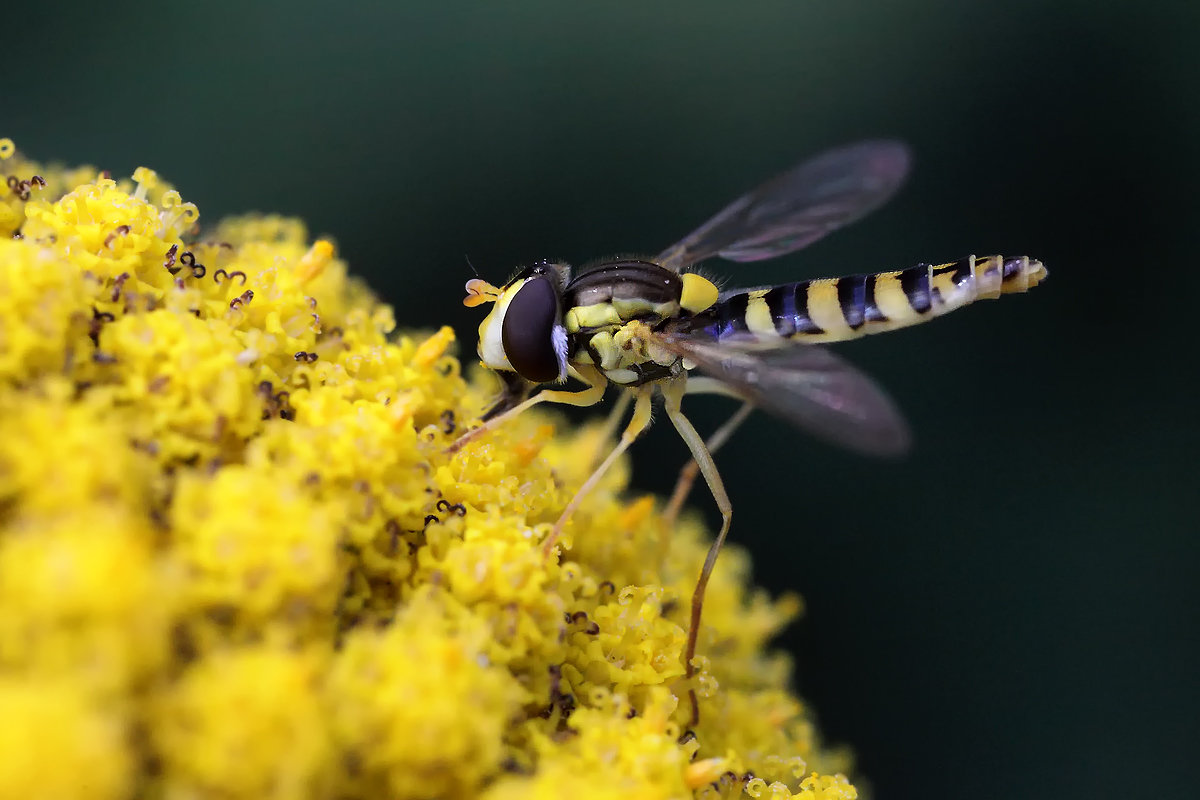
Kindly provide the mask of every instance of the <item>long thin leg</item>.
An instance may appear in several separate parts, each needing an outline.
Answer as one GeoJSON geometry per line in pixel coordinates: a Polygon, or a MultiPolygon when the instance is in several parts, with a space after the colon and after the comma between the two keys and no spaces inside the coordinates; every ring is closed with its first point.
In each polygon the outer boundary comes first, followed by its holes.
{"type": "MultiPolygon", "coordinates": [[[[690,679],[694,674],[693,660],[695,655],[705,591],[718,555],[727,535],[731,522],[732,508],[722,481],[711,455],[699,433],[681,411],[681,401],[686,389],[685,380],[677,380],[661,385],[667,415],[689,448],[706,481],[722,515],[721,527],[707,554],[692,597],[690,620],[685,652],[685,675],[690,679]]],[[[692,706],[691,726],[695,726],[699,720],[698,700],[694,688],[689,688],[689,696],[692,706]]]]}
{"type": "Polygon", "coordinates": [[[614,437],[622,419],[628,410],[630,404],[634,398],[634,392],[623,391],[615,402],[598,440],[598,445],[589,466],[594,468],[605,445],[614,437]]]}
{"type": "Polygon", "coordinates": [[[599,370],[592,368],[578,371],[579,376],[589,387],[579,391],[556,390],[550,389],[543,390],[504,412],[486,421],[482,425],[467,432],[449,446],[448,452],[455,452],[484,433],[498,427],[537,404],[544,402],[550,402],[581,407],[594,405],[602,400],[607,386],[607,380],[599,370]]]}
{"type": "Polygon", "coordinates": [[[543,545],[544,556],[549,557],[568,520],[588,493],[593,490],[611,466],[649,425],[651,420],[651,404],[652,394],[649,385],[634,390],[636,403],[631,419],[617,444],[580,488],[565,509],[543,545]]]}
{"type": "MultiPolygon", "coordinates": [[[[672,495],[663,512],[662,519],[668,529],[672,528],[677,517],[699,473],[698,463],[694,459],[686,462],[681,470],[672,495]]],[[[705,441],[705,445],[710,454],[715,454],[731,437],[754,409],[753,405],[745,403],[705,441]]]]}

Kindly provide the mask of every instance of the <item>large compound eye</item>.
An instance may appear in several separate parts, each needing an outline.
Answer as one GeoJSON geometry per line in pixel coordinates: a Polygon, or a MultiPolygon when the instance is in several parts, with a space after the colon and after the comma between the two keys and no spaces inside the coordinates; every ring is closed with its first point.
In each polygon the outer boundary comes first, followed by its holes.
{"type": "Polygon", "coordinates": [[[559,359],[554,340],[554,327],[558,324],[559,302],[553,282],[546,275],[534,275],[525,280],[512,298],[505,311],[502,326],[502,342],[505,354],[516,372],[530,381],[541,383],[553,381],[559,377],[560,369],[559,359]]]}

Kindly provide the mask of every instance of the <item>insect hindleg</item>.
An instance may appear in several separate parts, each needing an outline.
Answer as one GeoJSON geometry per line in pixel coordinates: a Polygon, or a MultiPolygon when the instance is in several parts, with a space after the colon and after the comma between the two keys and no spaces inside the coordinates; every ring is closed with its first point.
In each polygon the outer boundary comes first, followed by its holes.
{"type": "Polygon", "coordinates": [[[455,452],[484,433],[498,427],[537,404],[544,402],[550,402],[581,407],[594,405],[602,400],[607,386],[607,380],[601,372],[593,366],[585,369],[576,369],[579,376],[589,387],[578,391],[546,389],[485,422],[480,426],[468,432],[455,441],[448,449],[449,452],[455,452]]]}
{"type": "MultiPolygon", "coordinates": [[[[681,401],[687,387],[683,379],[660,384],[664,399],[666,414],[684,440],[706,481],[722,515],[721,527],[707,554],[692,597],[690,621],[684,657],[686,677],[691,678],[695,671],[693,664],[705,591],[719,552],[724,542],[731,523],[732,508],[722,481],[711,455],[702,438],[688,419],[681,412],[681,401]]],[[[692,706],[692,725],[698,724],[699,716],[698,700],[693,686],[688,691],[692,706]]]]}
{"type": "Polygon", "coordinates": [[[632,390],[635,395],[635,406],[631,419],[617,444],[578,490],[560,517],[543,545],[544,555],[549,556],[565,525],[583,499],[599,482],[612,465],[650,424],[652,391],[649,385],[632,390]]]}
{"type": "MultiPolygon", "coordinates": [[[[674,490],[662,514],[663,522],[668,529],[672,528],[692,487],[699,472],[699,465],[695,458],[687,461],[680,471],[674,490]]],[[[705,441],[705,446],[710,454],[714,454],[726,443],[755,408],[751,403],[745,403],[705,441]]]]}

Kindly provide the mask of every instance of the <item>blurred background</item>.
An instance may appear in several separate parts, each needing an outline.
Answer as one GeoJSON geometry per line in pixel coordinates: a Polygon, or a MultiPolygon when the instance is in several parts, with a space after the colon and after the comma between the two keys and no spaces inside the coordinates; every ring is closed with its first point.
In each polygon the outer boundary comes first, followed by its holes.
{"type": "MultiPolygon", "coordinates": [[[[1200,155],[1200,65],[1193,58],[1200,16],[1194,3],[1041,0],[689,3],[292,3],[242,3],[29,4],[10,19],[0,130],[35,158],[88,162],[126,176],[139,164],[153,166],[201,208],[203,222],[254,208],[298,215],[337,240],[340,250],[413,328],[453,323],[470,360],[480,314],[460,307],[467,256],[486,277],[502,282],[516,264],[548,256],[579,262],[617,251],[659,252],[748,188],[814,151],[870,136],[902,137],[915,151],[914,177],[889,207],[797,255],[756,265],[709,264],[735,286],[886,269],[994,252],[1042,258],[1051,278],[1031,294],[978,305],[931,324],[838,348],[892,391],[919,437],[912,457],[897,463],[869,461],[833,450],[760,415],[718,457],[736,510],[732,539],[755,553],[756,580],[774,592],[801,591],[809,613],[780,640],[798,658],[798,685],[831,740],[851,745],[877,798],[1194,797],[1200,781],[1197,669],[1200,665],[1196,453],[1200,441],[1191,317],[1200,288],[1194,242],[1200,155]]],[[[687,450],[663,424],[635,449],[637,488],[667,492],[687,450]]],[[[701,397],[691,404],[701,429],[714,427],[733,407],[701,397]]],[[[716,521],[712,500],[699,490],[692,502],[716,521]]]]}

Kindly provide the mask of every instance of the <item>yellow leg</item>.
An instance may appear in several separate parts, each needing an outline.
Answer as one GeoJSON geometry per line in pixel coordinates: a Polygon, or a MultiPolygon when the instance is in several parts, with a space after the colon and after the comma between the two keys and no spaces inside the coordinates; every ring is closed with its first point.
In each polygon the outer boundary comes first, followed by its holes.
{"type": "Polygon", "coordinates": [[[543,390],[510,409],[466,433],[449,446],[447,452],[454,453],[489,430],[495,429],[517,415],[542,402],[550,402],[582,407],[594,405],[602,400],[607,386],[607,380],[599,370],[592,368],[577,370],[580,377],[589,387],[579,391],[553,390],[543,390]]]}
{"type": "Polygon", "coordinates": [[[635,395],[635,406],[631,419],[617,444],[576,493],[556,523],[543,545],[543,552],[546,557],[550,556],[556,543],[566,524],[583,499],[599,482],[607,471],[649,425],[651,420],[651,407],[652,391],[649,385],[632,390],[635,395]]]}
{"type": "Polygon", "coordinates": [[[597,447],[592,456],[590,467],[594,468],[598,462],[602,449],[615,435],[621,420],[627,411],[631,402],[634,398],[634,393],[629,391],[622,391],[614,404],[609,416],[606,421],[601,435],[598,439],[597,447]]]}
{"type": "MultiPolygon", "coordinates": [[[[711,455],[702,438],[687,418],[681,412],[681,401],[686,389],[686,378],[662,384],[661,388],[665,403],[666,414],[688,446],[706,481],[722,515],[721,527],[708,552],[693,593],[688,634],[684,656],[686,677],[691,678],[695,672],[693,661],[695,655],[705,592],[718,555],[727,535],[731,523],[732,509],[724,486],[711,455]]],[[[691,725],[695,726],[699,720],[698,700],[694,688],[688,688],[692,709],[691,725]]]]}
{"type": "MultiPolygon", "coordinates": [[[[663,512],[662,518],[666,528],[671,529],[699,473],[699,464],[694,459],[688,461],[681,470],[671,497],[663,512]]],[[[705,441],[705,445],[710,454],[715,454],[731,437],[754,409],[753,405],[746,403],[705,441]]]]}

